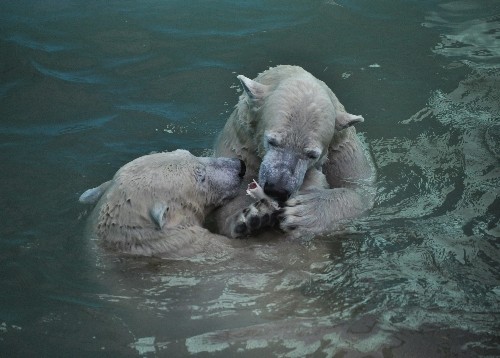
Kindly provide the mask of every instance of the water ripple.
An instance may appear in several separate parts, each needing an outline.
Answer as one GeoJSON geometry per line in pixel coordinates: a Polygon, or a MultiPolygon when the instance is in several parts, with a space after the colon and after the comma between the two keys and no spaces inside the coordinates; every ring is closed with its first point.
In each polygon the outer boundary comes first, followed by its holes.
{"type": "Polygon", "coordinates": [[[130,104],[116,106],[118,108],[124,110],[128,110],[142,112],[151,114],[159,116],[166,119],[178,121],[182,120],[186,118],[186,113],[180,110],[175,106],[171,104],[163,103],[128,103],[130,104]]]}
{"type": "Polygon", "coordinates": [[[39,50],[50,53],[55,52],[59,52],[76,48],[76,45],[62,44],[43,42],[37,41],[28,37],[24,35],[18,34],[13,35],[9,36],[6,40],[14,43],[21,46],[36,50],[39,50]]]}
{"type": "Polygon", "coordinates": [[[151,59],[152,56],[148,54],[144,55],[141,55],[129,57],[124,57],[112,58],[104,59],[104,66],[110,68],[117,68],[123,66],[140,63],[145,61],[151,59]]]}
{"type": "Polygon", "coordinates": [[[20,81],[15,81],[11,82],[0,84],[0,98],[4,97],[10,90],[14,88],[19,84],[22,82],[20,81]]]}
{"type": "Polygon", "coordinates": [[[82,121],[69,123],[47,124],[35,126],[0,126],[0,134],[28,136],[58,136],[60,135],[77,133],[101,127],[118,116],[116,114],[103,117],[88,119],[82,121]]]}
{"type": "Polygon", "coordinates": [[[91,70],[85,70],[66,72],[47,68],[36,62],[32,60],[32,64],[37,71],[44,75],[55,78],[65,81],[70,82],[84,84],[101,84],[107,82],[105,78],[96,74],[91,70]]]}

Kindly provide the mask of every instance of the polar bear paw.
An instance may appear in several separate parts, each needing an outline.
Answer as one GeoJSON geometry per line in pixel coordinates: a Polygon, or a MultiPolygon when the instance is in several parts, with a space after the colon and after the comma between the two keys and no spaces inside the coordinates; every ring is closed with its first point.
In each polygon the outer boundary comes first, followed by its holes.
{"type": "Polygon", "coordinates": [[[231,229],[231,236],[234,238],[243,238],[265,228],[275,226],[278,222],[278,210],[274,202],[264,198],[253,203],[238,214],[236,216],[231,229]]]}
{"type": "Polygon", "coordinates": [[[279,218],[280,222],[279,226],[283,231],[294,234],[294,236],[312,234],[312,235],[323,234],[336,229],[340,226],[342,220],[359,216],[367,207],[361,196],[353,190],[342,188],[337,188],[333,189],[323,189],[306,192],[288,200],[280,211],[279,218]]]}
{"type": "Polygon", "coordinates": [[[292,232],[297,232],[322,231],[324,224],[324,219],[323,221],[324,211],[328,208],[322,208],[322,201],[320,196],[315,193],[313,194],[305,195],[301,195],[287,201],[285,207],[282,208],[279,215],[280,224],[279,225],[282,230],[289,233],[292,232]]]}

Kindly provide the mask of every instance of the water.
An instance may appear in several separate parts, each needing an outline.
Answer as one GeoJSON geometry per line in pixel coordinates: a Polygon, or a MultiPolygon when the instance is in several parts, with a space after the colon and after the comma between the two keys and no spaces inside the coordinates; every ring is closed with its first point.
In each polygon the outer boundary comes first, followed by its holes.
{"type": "Polygon", "coordinates": [[[500,139],[500,4],[496,1],[283,1],[25,1],[0,4],[0,140],[2,169],[0,191],[1,222],[0,227],[0,356],[182,356],[190,353],[202,356],[381,356],[388,357],[499,356],[500,308],[500,139]],[[186,148],[198,155],[208,153],[238,97],[237,73],[251,77],[277,63],[300,65],[330,85],[350,112],[362,114],[367,121],[358,127],[371,147],[379,175],[377,203],[368,216],[349,222],[345,230],[308,242],[248,242],[237,248],[235,257],[224,261],[180,262],[109,257],[92,249],[83,233],[89,209],[76,203],[81,192],[110,178],[120,166],[138,156],[153,151],[186,148]]]}

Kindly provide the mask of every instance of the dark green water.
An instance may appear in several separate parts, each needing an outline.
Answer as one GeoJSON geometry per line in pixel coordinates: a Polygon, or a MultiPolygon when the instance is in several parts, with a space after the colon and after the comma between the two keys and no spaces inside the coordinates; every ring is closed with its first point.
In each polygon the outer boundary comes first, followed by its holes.
{"type": "Polygon", "coordinates": [[[500,356],[500,3],[496,1],[205,1],[23,1],[0,3],[0,280],[0,357],[184,356],[188,355],[234,357],[372,356],[399,357],[500,356]],[[238,98],[237,73],[253,78],[260,71],[277,64],[298,64],[329,84],[350,112],[362,114],[367,121],[358,127],[370,145],[379,175],[377,204],[367,217],[350,222],[346,230],[309,242],[248,242],[231,261],[204,263],[115,259],[93,250],[84,236],[84,224],[90,208],[77,204],[79,193],[110,178],[121,165],[147,152],[185,148],[196,154],[207,153],[238,98]]]}

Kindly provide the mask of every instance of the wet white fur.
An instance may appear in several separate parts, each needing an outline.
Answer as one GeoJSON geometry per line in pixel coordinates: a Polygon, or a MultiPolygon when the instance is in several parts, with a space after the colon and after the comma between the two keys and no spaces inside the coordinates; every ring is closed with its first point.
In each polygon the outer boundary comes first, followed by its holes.
{"type": "Polygon", "coordinates": [[[135,255],[167,257],[171,258],[188,257],[201,253],[206,257],[214,257],[228,251],[227,238],[212,233],[202,227],[206,215],[215,208],[236,195],[241,179],[238,175],[240,171],[240,162],[234,159],[218,158],[199,158],[182,149],[173,152],[152,154],[138,158],[119,169],[112,180],[96,188],[90,189],[80,196],[80,201],[88,203],[100,199],[89,219],[89,232],[106,247],[124,253],[135,255]]]}
{"type": "MultiPolygon", "coordinates": [[[[336,226],[340,220],[358,215],[371,206],[371,195],[365,188],[372,185],[375,176],[370,159],[352,125],[363,121],[362,117],[348,113],[328,86],[300,67],[294,66],[277,66],[261,73],[253,81],[244,76],[238,76],[244,89],[237,105],[227,122],[215,145],[215,155],[241,158],[247,165],[247,174],[244,182],[248,183],[254,178],[259,178],[259,184],[263,186],[266,180],[279,178],[292,194],[284,209],[282,227],[286,232],[295,229],[296,234],[307,233],[317,234],[327,232],[336,226]]],[[[246,194],[244,185],[238,196],[216,212],[220,232],[233,237],[234,216],[253,202],[246,194]]]]}

